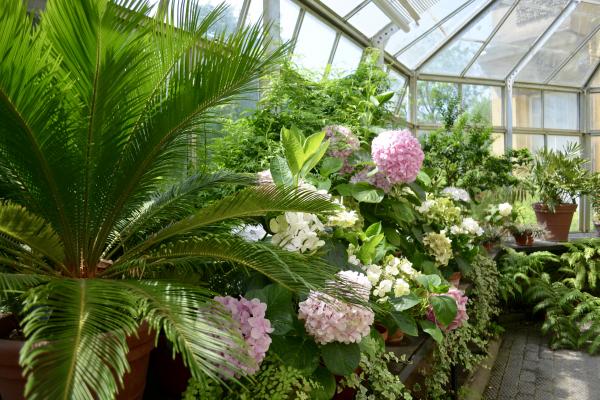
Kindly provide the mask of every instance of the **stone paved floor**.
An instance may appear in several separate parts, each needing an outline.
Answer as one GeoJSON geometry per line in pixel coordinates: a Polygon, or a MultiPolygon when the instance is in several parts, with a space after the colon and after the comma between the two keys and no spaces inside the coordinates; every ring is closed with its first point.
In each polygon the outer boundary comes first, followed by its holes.
{"type": "Polygon", "coordinates": [[[508,326],[506,330],[501,348],[491,374],[490,381],[482,399],[486,400],[600,400],[600,356],[591,356],[583,352],[566,350],[552,351],[547,345],[547,340],[541,336],[539,325],[521,323],[508,326]]]}

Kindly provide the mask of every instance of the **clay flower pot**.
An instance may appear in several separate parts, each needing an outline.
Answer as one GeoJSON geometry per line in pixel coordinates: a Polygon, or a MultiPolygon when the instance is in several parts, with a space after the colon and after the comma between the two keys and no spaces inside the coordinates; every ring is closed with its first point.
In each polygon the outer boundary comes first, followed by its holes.
{"type": "Polygon", "coordinates": [[[384,325],[377,323],[373,327],[377,330],[384,342],[386,342],[388,338],[389,334],[388,330],[384,325]]]}
{"type": "Polygon", "coordinates": [[[546,226],[549,233],[547,240],[551,241],[562,242],[568,241],[568,236],[573,215],[577,208],[577,204],[560,204],[556,206],[554,212],[551,212],[549,208],[544,204],[540,203],[536,203],[532,205],[536,215],[538,224],[546,226]]]}
{"type": "Polygon", "coordinates": [[[405,335],[404,332],[399,329],[397,329],[393,334],[389,335],[387,341],[386,339],[386,344],[394,346],[400,345],[401,344],[403,340],[405,335]]]}
{"type": "Polygon", "coordinates": [[[526,246],[531,245],[530,242],[533,243],[533,237],[531,234],[525,233],[512,233],[513,236],[517,245],[522,246],[526,246]]]}
{"type": "MultiPolygon", "coordinates": [[[[127,358],[132,370],[124,376],[124,388],[120,390],[116,397],[117,400],[141,400],[143,396],[146,380],[146,373],[151,349],[154,347],[154,335],[147,333],[147,325],[143,324],[138,331],[138,338],[128,336],[127,341],[129,348],[129,352],[127,358]]],[[[0,339],[0,398],[3,400],[25,400],[24,391],[26,380],[22,373],[22,369],[19,363],[19,353],[24,343],[23,341],[14,340],[0,339]]],[[[0,336],[4,336],[2,334],[7,332],[0,332],[0,336]]]]}

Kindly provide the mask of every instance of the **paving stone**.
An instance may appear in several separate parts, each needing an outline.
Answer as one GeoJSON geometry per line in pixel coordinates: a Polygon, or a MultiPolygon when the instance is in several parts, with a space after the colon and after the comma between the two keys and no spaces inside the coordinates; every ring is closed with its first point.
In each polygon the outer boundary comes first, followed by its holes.
{"type": "Polygon", "coordinates": [[[539,359],[539,355],[538,351],[527,351],[524,356],[525,360],[538,361],[539,359]]]}
{"type": "Polygon", "coordinates": [[[523,369],[526,370],[530,371],[534,371],[534,372],[538,370],[538,362],[530,360],[524,360],[522,366],[523,369]]]}
{"type": "Polygon", "coordinates": [[[555,398],[552,392],[539,390],[537,391],[536,391],[534,396],[534,400],[552,400],[555,398]]]}
{"type": "Polygon", "coordinates": [[[536,374],[533,372],[525,370],[522,370],[521,373],[520,378],[520,382],[532,382],[532,383],[536,381],[536,374]]]}
{"type": "Polygon", "coordinates": [[[518,392],[530,395],[533,395],[535,392],[535,383],[531,382],[520,381],[518,387],[518,392]]]}

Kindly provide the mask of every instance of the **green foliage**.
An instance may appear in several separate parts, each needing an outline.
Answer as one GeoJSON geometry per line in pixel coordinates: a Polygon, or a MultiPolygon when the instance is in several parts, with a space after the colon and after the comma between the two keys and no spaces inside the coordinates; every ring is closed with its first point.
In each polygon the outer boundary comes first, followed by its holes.
{"type": "MultiPolygon", "coordinates": [[[[518,186],[521,182],[512,174],[513,168],[527,164],[531,158],[526,150],[516,150],[502,156],[494,156],[491,152],[493,142],[492,133],[492,127],[479,116],[462,113],[454,121],[454,117],[448,117],[449,122],[454,122],[449,127],[435,131],[425,137],[422,141],[423,150],[425,154],[424,167],[434,179],[434,185],[440,188],[451,186],[466,188],[472,195],[502,187],[518,186]]],[[[449,102],[448,108],[454,110],[449,102]]]]}
{"type": "Polygon", "coordinates": [[[584,290],[594,293],[598,293],[597,288],[597,284],[600,272],[600,239],[585,239],[566,243],[568,251],[561,256],[564,266],[559,270],[567,276],[562,280],[567,284],[580,290],[584,290]]]}
{"type": "Polygon", "coordinates": [[[542,150],[535,155],[531,173],[532,181],[541,203],[553,210],[555,206],[564,203],[570,203],[575,204],[576,200],[580,195],[591,194],[598,190],[598,175],[588,169],[588,161],[581,156],[581,147],[577,144],[571,144],[562,151],[547,149],[542,150]]]}

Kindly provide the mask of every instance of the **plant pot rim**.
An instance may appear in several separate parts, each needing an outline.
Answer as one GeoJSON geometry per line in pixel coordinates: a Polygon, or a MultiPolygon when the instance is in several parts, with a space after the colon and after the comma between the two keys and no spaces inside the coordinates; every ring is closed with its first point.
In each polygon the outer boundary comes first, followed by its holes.
{"type": "Polygon", "coordinates": [[[560,213],[573,212],[577,209],[578,205],[570,203],[564,203],[558,204],[553,208],[555,208],[554,212],[550,211],[550,210],[547,204],[538,202],[532,204],[533,209],[537,212],[548,213],[560,213]]]}

